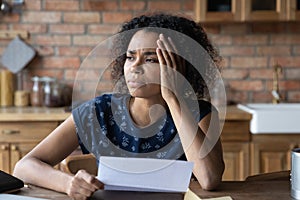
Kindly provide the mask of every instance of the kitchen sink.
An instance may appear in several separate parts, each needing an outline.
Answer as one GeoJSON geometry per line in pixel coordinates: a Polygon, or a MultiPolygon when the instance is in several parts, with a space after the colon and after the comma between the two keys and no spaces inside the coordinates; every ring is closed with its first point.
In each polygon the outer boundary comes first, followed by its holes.
{"type": "Polygon", "coordinates": [[[238,104],[237,107],[242,110],[252,114],[252,118],[250,122],[250,129],[251,133],[256,134],[276,134],[276,133],[280,134],[284,133],[289,134],[300,133],[300,103],[281,103],[277,104],[259,103],[251,103],[247,104],[238,104]]]}

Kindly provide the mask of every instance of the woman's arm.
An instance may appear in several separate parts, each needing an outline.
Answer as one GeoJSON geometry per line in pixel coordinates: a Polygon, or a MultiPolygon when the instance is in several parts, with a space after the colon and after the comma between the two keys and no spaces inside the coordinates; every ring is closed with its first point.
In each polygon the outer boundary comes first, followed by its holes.
{"type": "Polygon", "coordinates": [[[179,104],[177,100],[168,98],[170,99],[167,102],[169,108],[176,127],[177,129],[188,161],[194,162],[194,167],[193,172],[198,181],[203,189],[210,190],[215,189],[221,181],[225,166],[224,163],[221,143],[219,137],[220,130],[219,121],[217,113],[211,113],[205,116],[198,124],[192,116],[187,108],[183,103],[179,104]],[[203,141],[208,140],[205,142],[203,141]]]}
{"type": "Polygon", "coordinates": [[[199,122],[195,120],[184,101],[181,101],[179,93],[177,91],[183,80],[178,77],[178,73],[184,69],[181,59],[175,54],[177,51],[175,46],[170,38],[166,38],[161,34],[157,43],[159,48],[157,51],[161,72],[161,93],[163,98],[167,104],[180,137],[186,156],[188,160],[194,162],[194,170],[193,172],[203,189],[210,190],[214,189],[221,181],[225,166],[224,165],[221,143],[219,138],[220,132],[219,118],[216,112],[207,115],[199,122]]]}
{"type": "Polygon", "coordinates": [[[71,116],[67,119],[48,136],[17,163],[14,170],[14,174],[25,182],[47,188],[61,192],[63,192],[76,199],[84,199],[91,195],[94,191],[103,187],[103,184],[94,177],[83,170],[80,170],[75,176],[70,174],[65,173],[54,168],[53,167],[65,158],[78,147],[78,140],[73,119],[73,117],[71,116]]]}

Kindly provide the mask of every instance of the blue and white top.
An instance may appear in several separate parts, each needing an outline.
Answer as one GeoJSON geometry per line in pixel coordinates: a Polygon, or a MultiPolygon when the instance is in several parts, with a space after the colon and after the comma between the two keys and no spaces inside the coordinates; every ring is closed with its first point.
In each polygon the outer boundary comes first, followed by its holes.
{"type": "MultiPolygon", "coordinates": [[[[104,94],[86,102],[75,108],[72,112],[80,145],[83,153],[93,153],[98,159],[102,156],[141,157],[168,159],[185,159],[183,150],[178,133],[169,110],[166,110],[164,115],[155,122],[145,127],[138,127],[133,121],[130,115],[128,107],[130,98],[130,95],[116,94],[104,94]]],[[[209,102],[201,100],[197,101],[193,101],[189,100],[188,105],[196,120],[199,121],[205,116],[212,111],[213,107],[209,102]]]]}

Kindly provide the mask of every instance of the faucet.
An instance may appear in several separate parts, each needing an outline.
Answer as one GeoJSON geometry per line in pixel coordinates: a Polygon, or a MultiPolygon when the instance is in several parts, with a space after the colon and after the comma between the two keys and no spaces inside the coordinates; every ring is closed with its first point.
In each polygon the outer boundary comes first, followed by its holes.
{"type": "Polygon", "coordinates": [[[271,93],[273,97],[272,102],[274,104],[278,104],[281,100],[281,96],[279,92],[279,74],[283,73],[282,72],[282,66],[278,64],[276,64],[275,66],[274,64],[273,71],[273,86],[272,91],[271,93]]]}

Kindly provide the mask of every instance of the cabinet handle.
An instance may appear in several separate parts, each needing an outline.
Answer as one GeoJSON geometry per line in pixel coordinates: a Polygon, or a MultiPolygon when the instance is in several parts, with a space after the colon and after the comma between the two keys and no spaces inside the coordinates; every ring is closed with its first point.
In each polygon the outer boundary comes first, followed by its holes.
{"type": "Polygon", "coordinates": [[[7,129],[9,130],[2,130],[2,134],[10,135],[15,134],[19,134],[20,132],[20,130],[11,130],[7,129]]]}
{"type": "Polygon", "coordinates": [[[12,145],[11,148],[12,151],[16,151],[17,150],[17,146],[16,145],[12,145]]]}
{"type": "Polygon", "coordinates": [[[8,146],[6,145],[1,145],[1,150],[8,150],[8,146]]]}

